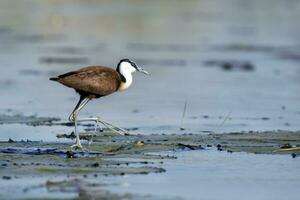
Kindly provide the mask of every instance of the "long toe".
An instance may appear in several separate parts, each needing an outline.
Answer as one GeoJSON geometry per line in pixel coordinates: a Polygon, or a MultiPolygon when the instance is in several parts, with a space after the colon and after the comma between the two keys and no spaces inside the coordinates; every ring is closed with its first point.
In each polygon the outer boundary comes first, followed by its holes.
{"type": "Polygon", "coordinates": [[[76,143],[76,144],[69,146],[72,148],[70,149],[80,150],[84,150],[84,148],[80,143],[76,143]]]}

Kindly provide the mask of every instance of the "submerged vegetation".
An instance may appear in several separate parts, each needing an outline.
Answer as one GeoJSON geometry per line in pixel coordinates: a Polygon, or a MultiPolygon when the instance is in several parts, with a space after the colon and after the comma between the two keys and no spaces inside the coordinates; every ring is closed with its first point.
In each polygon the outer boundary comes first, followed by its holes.
{"type": "MultiPolygon", "coordinates": [[[[120,195],[113,194],[101,188],[104,184],[90,182],[90,178],[96,178],[100,176],[109,176],[134,174],[165,173],[164,164],[165,159],[176,159],[176,157],[168,154],[175,151],[188,151],[195,150],[204,151],[208,150],[221,151],[227,151],[228,153],[241,152],[268,154],[290,154],[295,158],[300,152],[300,132],[277,131],[273,132],[256,132],[200,135],[198,134],[169,134],[133,135],[121,136],[107,130],[100,132],[86,132],[80,134],[81,140],[86,140],[90,143],[85,145],[88,151],[71,151],[70,143],[23,141],[15,141],[11,140],[0,143],[0,176],[2,180],[21,179],[29,179],[32,177],[38,177],[45,178],[45,184],[39,185],[33,185],[23,190],[30,190],[38,188],[45,188],[49,191],[55,190],[62,191],[72,191],[79,194],[80,198],[94,197],[92,198],[113,197],[116,199],[152,199],[152,196],[142,196],[130,194],[120,195]],[[62,177],[63,181],[52,181],[48,179],[50,177],[62,177]],[[96,189],[98,193],[93,193],[96,189]]],[[[73,133],[69,134],[58,134],[57,138],[65,138],[72,139],[76,136],[73,133]]]]}
{"type": "MultiPolygon", "coordinates": [[[[11,140],[0,143],[0,158],[2,166],[1,176],[27,176],[30,174],[41,176],[46,173],[61,174],[86,174],[91,173],[105,175],[140,174],[157,173],[166,171],[160,165],[164,159],[175,159],[175,157],[166,155],[166,152],[186,150],[203,150],[214,149],[220,151],[226,151],[230,153],[237,152],[243,152],[267,154],[299,154],[300,150],[300,132],[277,131],[275,132],[259,132],[237,133],[200,135],[198,134],[171,134],[133,135],[121,136],[111,132],[105,131],[106,132],[90,133],[88,132],[80,134],[81,140],[88,140],[90,144],[86,144],[88,151],[71,151],[69,143],[58,143],[26,141],[15,141],[11,140]],[[131,167],[134,163],[135,167],[131,167]]],[[[57,134],[58,138],[72,138],[76,137],[72,134],[57,134]]]]}

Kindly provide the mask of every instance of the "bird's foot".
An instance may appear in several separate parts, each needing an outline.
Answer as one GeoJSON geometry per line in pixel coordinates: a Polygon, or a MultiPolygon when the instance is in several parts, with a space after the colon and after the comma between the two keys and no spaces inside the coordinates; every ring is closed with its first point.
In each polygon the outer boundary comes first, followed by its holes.
{"type": "Polygon", "coordinates": [[[89,151],[80,144],[82,143],[77,143],[72,145],[71,144],[70,148],[76,150],[89,151]]]}
{"type": "Polygon", "coordinates": [[[88,118],[81,118],[76,120],[79,122],[94,121],[96,123],[95,126],[98,126],[98,123],[100,123],[110,130],[120,135],[131,135],[128,131],[124,129],[106,121],[99,117],[90,117],[88,118]]]}
{"type": "Polygon", "coordinates": [[[99,117],[98,117],[93,118],[97,120],[95,120],[96,124],[100,123],[104,125],[105,127],[114,132],[120,135],[131,135],[128,131],[122,128],[111,123],[106,121],[99,117]]]}

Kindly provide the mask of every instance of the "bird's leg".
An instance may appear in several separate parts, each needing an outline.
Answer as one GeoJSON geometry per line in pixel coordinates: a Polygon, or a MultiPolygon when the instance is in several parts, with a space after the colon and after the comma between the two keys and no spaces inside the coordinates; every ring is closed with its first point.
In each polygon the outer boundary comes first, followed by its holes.
{"type": "Polygon", "coordinates": [[[69,119],[69,121],[73,122],[75,121],[74,116],[74,114],[77,110],[78,112],[78,114],[80,110],[88,103],[90,99],[86,98],[82,96],[80,96],[80,98],[77,104],[70,115],[68,119],[69,119]]]}
{"type": "Polygon", "coordinates": [[[78,120],[77,118],[80,110],[88,103],[90,99],[86,98],[83,98],[81,97],[78,103],[75,108],[71,114],[69,118],[72,121],[74,121],[75,130],[73,131],[75,131],[76,139],[76,144],[72,145],[71,148],[78,148],[83,149],[82,145],[81,144],[79,135],[78,130],[78,120]]]}
{"type": "MultiPolygon", "coordinates": [[[[94,128],[94,134],[97,134],[98,126],[99,126],[98,121],[98,119],[95,123],[94,128]]],[[[93,141],[93,135],[92,133],[90,140],[89,138],[88,144],[91,145],[93,141]]]]}
{"type": "Polygon", "coordinates": [[[95,133],[96,133],[98,129],[100,133],[101,131],[102,133],[103,129],[102,127],[99,127],[99,117],[96,121],[95,126],[96,126],[95,133]]]}
{"type": "Polygon", "coordinates": [[[71,145],[71,148],[76,148],[83,149],[82,145],[81,144],[79,134],[78,132],[77,119],[78,114],[77,109],[73,114],[74,123],[75,129],[74,131],[76,136],[76,143],[73,145],[71,145]]]}
{"type": "Polygon", "coordinates": [[[70,114],[69,119],[70,121],[75,122],[75,133],[77,129],[77,124],[78,122],[93,121],[97,124],[94,125],[96,126],[95,131],[96,132],[98,125],[99,122],[109,129],[119,134],[123,135],[130,134],[129,132],[124,129],[121,128],[106,121],[105,121],[99,117],[84,118],[78,119],[77,118],[79,111],[91,100],[88,98],[80,97],[80,99],[74,109],[72,113],[70,114]]]}
{"type": "Polygon", "coordinates": [[[110,123],[104,120],[99,117],[91,117],[89,118],[82,118],[79,120],[77,120],[82,122],[87,121],[95,121],[97,123],[99,122],[109,129],[121,135],[129,135],[130,133],[124,129],[110,123]]]}
{"type": "Polygon", "coordinates": [[[98,121],[111,130],[119,134],[124,135],[130,135],[130,133],[126,130],[118,126],[112,124],[112,123],[105,121],[102,119],[99,118],[101,117],[97,117],[97,121],[98,121]]]}

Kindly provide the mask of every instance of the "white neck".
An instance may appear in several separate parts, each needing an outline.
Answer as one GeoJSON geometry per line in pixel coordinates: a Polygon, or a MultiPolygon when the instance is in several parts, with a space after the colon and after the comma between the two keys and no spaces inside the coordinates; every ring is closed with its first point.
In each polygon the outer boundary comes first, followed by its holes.
{"type": "Polygon", "coordinates": [[[132,76],[132,72],[121,67],[120,69],[120,73],[123,75],[126,80],[126,82],[121,82],[121,83],[118,90],[121,91],[125,90],[130,87],[130,84],[131,86],[133,80],[132,76]]]}

